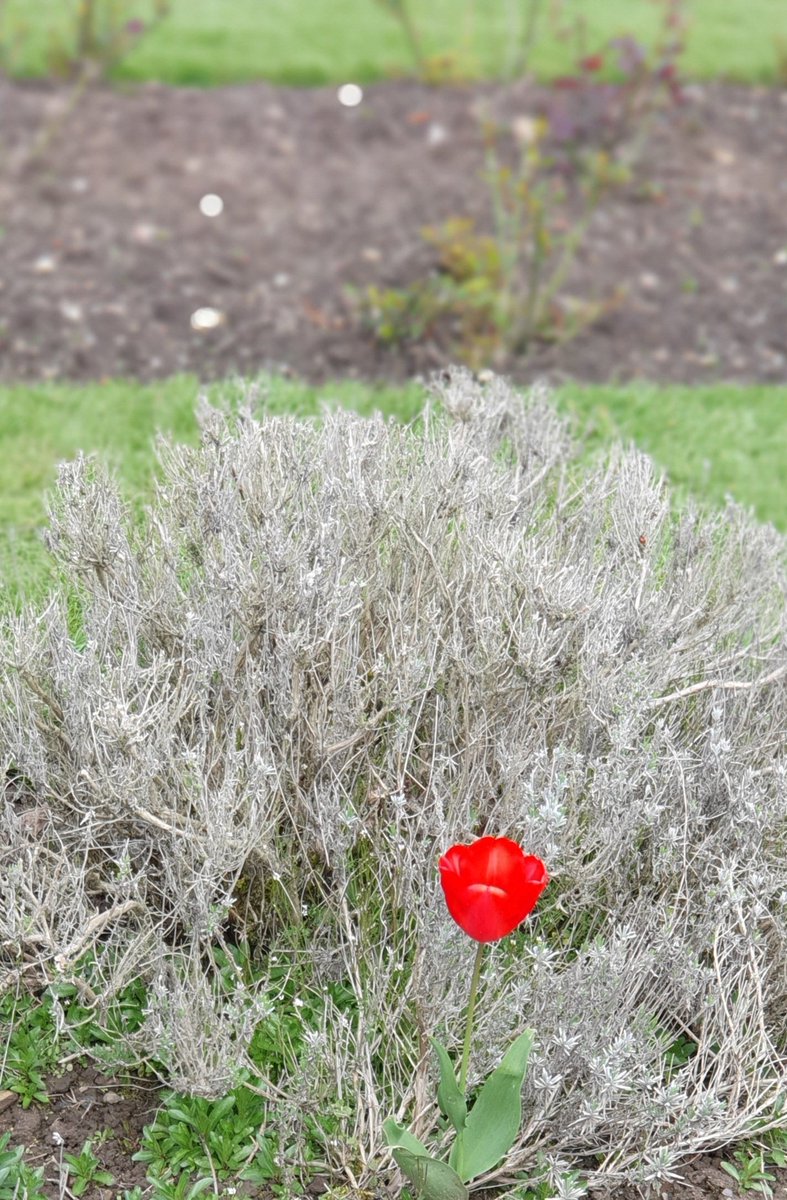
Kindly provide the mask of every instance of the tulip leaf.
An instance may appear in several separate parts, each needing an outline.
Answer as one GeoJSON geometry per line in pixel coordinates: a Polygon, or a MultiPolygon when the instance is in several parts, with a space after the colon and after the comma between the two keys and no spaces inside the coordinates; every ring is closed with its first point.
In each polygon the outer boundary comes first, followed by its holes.
{"type": "Polygon", "coordinates": [[[414,1155],[428,1156],[428,1150],[417,1138],[406,1129],[398,1124],[393,1118],[386,1118],[383,1123],[383,1130],[389,1146],[393,1149],[403,1148],[414,1155]]]}
{"type": "Polygon", "coordinates": [[[458,1086],[454,1069],[447,1051],[443,1045],[434,1038],[431,1038],[432,1045],[438,1057],[441,1077],[438,1092],[438,1100],[441,1111],[448,1117],[458,1134],[464,1126],[467,1114],[467,1108],[465,1099],[458,1086]]]}
{"type": "Polygon", "coordinates": [[[526,1030],[512,1043],[501,1062],[484,1083],[472,1108],[466,1118],[464,1127],[455,1140],[448,1161],[464,1182],[468,1182],[498,1164],[514,1143],[521,1124],[521,1089],[534,1036],[534,1030],[526,1030]]]}
{"type": "Polygon", "coordinates": [[[428,1155],[417,1155],[402,1147],[394,1147],[391,1151],[397,1164],[418,1194],[429,1200],[468,1200],[468,1188],[449,1164],[428,1155]]]}

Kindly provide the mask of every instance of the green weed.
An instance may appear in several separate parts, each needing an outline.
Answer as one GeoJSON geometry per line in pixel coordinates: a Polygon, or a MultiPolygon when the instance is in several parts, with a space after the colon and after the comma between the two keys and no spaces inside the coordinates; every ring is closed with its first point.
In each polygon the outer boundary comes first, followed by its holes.
{"type": "Polygon", "coordinates": [[[45,1194],[43,1189],[44,1173],[42,1168],[33,1169],[24,1162],[24,1146],[10,1148],[11,1133],[7,1132],[0,1137],[0,1200],[45,1200],[45,1194]]]}
{"type": "Polygon", "coordinates": [[[114,1183],[114,1177],[110,1172],[103,1168],[93,1149],[93,1143],[95,1139],[87,1139],[84,1144],[79,1154],[64,1153],[64,1160],[69,1178],[69,1188],[76,1197],[81,1197],[88,1188],[95,1185],[109,1187],[114,1183]]]}
{"type": "Polygon", "coordinates": [[[263,1100],[244,1087],[239,1087],[226,1097],[215,1101],[166,1093],[163,1107],[152,1124],[144,1128],[141,1148],[132,1158],[148,1165],[150,1174],[160,1181],[187,1174],[227,1179],[256,1164],[258,1174],[268,1165],[272,1173],[276,1142],[271,1136],[260,1134],[265,1115],[263,1100]]]}
{"type": "Polygon", "coordinates": [[[741,1148],[734,1153],[734,1162],[722,1161],[721,1166],[735,1181],[740,1189],[747,1192],[752,1191],[758,1192],[769,1200],[773,1195],[773,1185],[776,1177],[766,1169],[765,1155],[763,1151],[745,1148],[741,1148]]]}
{"type": "Polygon", "coordinates": [[[152,1187],[152,1193],[151,1200],[196,1200],[196,1197],[208,1189],[213,1187],[213,1180],[208,1176],[202,1176],[194,1182],[186,1171],[174,1178],[167,1178],[149,1174],[148,1179],[152,1187]]]}
{"type": "Polygon", "coordinates": [[[56,1068],[59,1060],[59,1043],[50,1004],[28,995],[15,996],[9,993],[0,1000],[0,1024],[5,1024],[10,1031],[4,1056],[0,1063],[0,1086],[20,1096],[22,1108],[27,1109],[34,1102],[46,1104],[49,1100],[44,1077],[56,1068]]]}

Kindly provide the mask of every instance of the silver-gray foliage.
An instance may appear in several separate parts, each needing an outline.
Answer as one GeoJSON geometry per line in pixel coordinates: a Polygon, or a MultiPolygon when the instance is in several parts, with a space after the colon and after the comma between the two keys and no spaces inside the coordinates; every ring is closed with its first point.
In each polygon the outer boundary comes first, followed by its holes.
{"type": "Polygon", "coordinates": [[[546,860],[552,881],[523,935],[495,947],[488,957],[471,1083],[487,1071],[526,1024],[539,1034],[526,1089],[523,1135],[497,1178],[541,1163],[562,1195],[576,1169],[593,1181],[668,1178],[684,1154],[739,1138],[776,1120],[787,1077],[787,651],[783,538],[731,506],[717,515],[671,514],[668,493],[645,456],[618,448],[592,470],[578,465],[566,427],[538,392],[524,400],[498,379],[479,384],[457,371],[439,386],[441,404],[416,428],[334,412],[318,422],[203,411],[200,449],[159,444],[163,480],[143,527],[132,521],[102,468],[84,458],[62,467],[47,539],[71,586],[7,624],[2,650],[0,737],[8,782],[0,832],[0,939],[8,983],[33,968],[66,979],[89,949],[99,965],[82,989],[99,1014],[119,987],[139,974],[149,982],[149,1015],[138,1045],[169,1062],[177,1085],[214,1096],[230,1086],[271,995],[211,974],[209,950],[238,929],[249,936],[260,964],[284,960],[309,995],[340,979],[354,996],[349,1008],[327,996],[297,1066],[270,1094],[294,1130],[305,1114],[333,1113],[329,1151],[355,1182],[380,1168],[382,1118],[393,1111],[427,1137],[436,1130],[431,1032],[457,1047],[473,947],[446,915],[437,880],[438,853],[483,831],[513,837],[546,860]]]}

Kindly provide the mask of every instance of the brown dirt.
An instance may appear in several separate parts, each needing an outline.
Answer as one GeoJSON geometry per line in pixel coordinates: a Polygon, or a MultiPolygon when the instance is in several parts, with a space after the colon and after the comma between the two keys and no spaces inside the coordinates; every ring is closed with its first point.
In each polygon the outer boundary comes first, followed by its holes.
{"type": "MultiPolygon", "coordinates": [[[[114,1080],[89,1067],[76,1067],[65,1076],[49,1081],[50,1105],[33,1105],[26,1111],[17,1102],[0,1111],[0,1135],[12,1130],[12,1144],[26,1146],[25,1160],[33,1167],[44,1167],[46,1195],[55,1200],[63,1200],[62,1181],[62,1153],[79,1153],[86,1139],[101,1131],[110,1131],[94,1149],[102,1164],[116,1178],[112,1187],[90,1187],[83,1200],[111,1200],[136,1186],[146,1189],[145,1165],[132,1161],[132,1155],[139,1147],[143,1126],[153,1122],[161,1098],[155,1086],[138,1080],[114,1080]]],[[[733,1179],[720,1168],[724,1154],[703,1156],[682,1165],[682,1183],[669,1183],[646,1194],[652,1200],[748,1200],[748,1194],[737,1191],[733,1179]]],[[[593,1200],[643,1200],[644,1191],[633,1187],[593,1193],[593,1200]]],[[[787,1200],[787,1170],[772,1170],[776,1180],[773,1186],[774,1200],[787,1200]]],[[[316,1196],[326,1188],[326,1182],[316,1178],[307,1190],[316,1196]]],[[[245,1196],[269,1195],[265,1189],[243,1186],[245,1196]]]]}
{"type": "Polygon", "coordinates": [[[79,1154],[86,1140],[100,1131],[109,1131],[106,1139],[94,1148],[103,1168],[111,1172],[116,1181],[111,1188],[92,1187],[85,1193],[87,1200],[109,1200],[138,1185],[146,1188],[146,1165],[132,1161],[131,1155],[138,1150],[143,1126],[153,1122],[159,1103],[157,1088],[139,1081],[122,1084],[103,1075],[92,1067],[75,1067],[72,1071],[48,1082],[49,1105],[33,1104],[25,1110],[18,1101],[0,1113],[0,1136],[9,1129],[12,1133],[12,1144],[25,1146],[25,1161],[33,1168],[44,1167],[46,1195],[62,1199],[61,1181],[65,1176],[63,1153],[79,1154]]]}
{"type": "MultiPolygon", "coordinates": [[[[481,177],[483,150],[476,113],[482,99],[510,118],[533,113],[538,96],[526,86],[433,89],[399,80],[369,88],[359,108],[342,108],[334,90],[283,90],[264,84],[204,91],[147,86],[131,92],[92,90],[73,107],[65,87],[0,83],[0,379],[160,377],[187,369],[204,378],[285,366],[295,374],[317,381],[338,375],[398,379],[435,368],[452,356],[447,345],[382,348],[359,325],[346,298],[345,285],[406,285],[434,267],[434,253],[420,238],[420,227],[465,214],[488,222],[488,198],[481,177]],[[224,322],[211,331],[193,332],[190,315],[204,305],[221,311],[224,322]],[[226,210],[214,220],[200,214],[199,199],[209,191],[223,196],[226,210]]],[[[566,290],[580,297],[609,296],[621,282],[628,290],[622,305],[572,342],[540,348],[530,359],[495,363],[521,382],[536,375],[594,381],[640,378],[693,382],[719,379],[786,382],[787,366],[787,91],[712,85],[689,88],[689,102],[657,128],[633,186],[602,204],[566,290]]]]}

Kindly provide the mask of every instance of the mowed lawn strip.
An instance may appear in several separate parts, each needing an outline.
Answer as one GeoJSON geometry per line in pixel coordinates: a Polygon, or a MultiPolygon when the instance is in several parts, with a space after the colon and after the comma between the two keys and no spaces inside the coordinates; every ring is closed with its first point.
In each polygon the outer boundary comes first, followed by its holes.
{"type": "MultiPolygon", "coordinates": [[[[225,0],[172,0],[170,16],[137,46],[116,71],[119,77],[137,80],[158,80],[172,84],[207,86],[262,79],[281,84],[316,85],[353,81],[365,83],[397,73],[413,73],[413,58],[401,28],[379,0],[225,0]]],[[[781,0],[692,0],[686,57],[682,68],[695,78],[726,78],[746,82],[775,82],[783,68],[787,36],[787,4],[781,0]]],[[[452,54],[463,71],[485,77],[496,77],[506,70],[521,40],[523,25],[531,0],[410,0],[410,10],[428,56],[452,54]]],[[[11,68],[22,73],[45,74],[52,38],[68,41],[69,15],[76,6],[63,0],[7,0],[3,23],[4,42],[11,47],[11,68]]],[[[586,22],[588,50],[596,49],[605,39],[629,34],[650,45],[658,28],[658,8],[651,0],[576,0],[569,8],[586,22]]],[[[543,80],[568,70],[575,52],[557,39],[542,19],[531,65],[543,80]]],[[[152,11],[152,0],[139,0],[128,9],[144,21],[152,11]]]]}
{"type": "Polygon", "coordinates": [[[771,522],[787,534],[787,491],[784,480],[787,457],[787,387],[722,385],[692,386],[665,386],[643,383],[617,386],[566,386],[555,396],[560,408],[574,414],[589,449],[617,438],[629,440],[651,456],[667,474],[676,499],[682,501],[691,494],[706,503],[721,507],[728,497],[753,510],[760,521],[771,522]]]}

